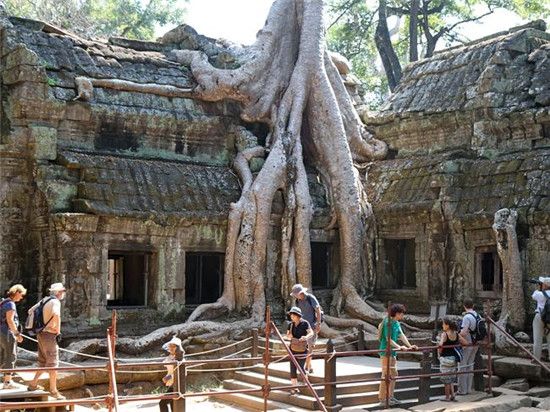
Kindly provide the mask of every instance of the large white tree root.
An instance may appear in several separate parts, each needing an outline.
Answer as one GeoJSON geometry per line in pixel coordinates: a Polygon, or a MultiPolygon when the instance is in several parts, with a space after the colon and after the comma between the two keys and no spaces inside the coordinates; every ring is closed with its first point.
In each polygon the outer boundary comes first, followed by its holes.
{"type": "MultiPolygon", "coordinates": [[[[209,327],[216,331],[227,328],[247,328],[262,322],[266,306],[265,287],[267,243],[270,230],[271,208],[276,192],[281,191],[285,210],[281,225],[281,295],[285,304],[292,304],[288,296],[293,282],[311,284],[311,257],[309,231],[313,208],[304,164],[313,164],[327,187],[333,220],[331,226],[338,229],[341,273],[338,285],[334,292],[331,313],[344,317],[339,321],[332,317],[322,330],[329,335],[340,335],[339,327],[355,327],[360,324],[370,333],[385,314],[374,309],[362,298],[372,292],[375,280],[371,247],[374,234],[372,211],[354,163],[383,158],[388,146],[369,135],[355,110],[351,99],[325,47],[322,0],[276,0],[271,7],[265,26],[258,34],[256,42],[241,54],[246,57],[239,68],[228,70],[213,67],[202,52],[186,50],[174,50],[172,54],[181,63],[189,65],[197,84],[191,93],[193,97],[210,101],[231,100],[241,103],[241,119],[247,122],[263,122],[270,127],[265,146],[240,147],[233,165],[242,183],[242,196],[230,209],[227,229],[224,288],[221,298],[213,304],[198,306],[186,324],[162,329],[132,342],[120,340],[119,347],[130,353],[138,353],[172,334],[185,337],[191,333],[204,334],[209,327]],[[214,318],[231,311],[248,320],[228,324],[206,323],[200,319],[214,318]],[[265,162],[257,174],[251,173],[250,160],[256,157],[265,157],[265,162]]],[[[410,318],[414,326],[431,325],[429,320],[410,318]]]]}
{"type": "Polygon", "coordinates": [[[524,298],[523,285],[523,276],[521,260],[516,230],[517,214],[516,210],[506,209],[500,209],[495,214],[492,228],[496,239],[498,254],[501,260],[503,276],[502,306],[500,319],[516,331],[524,329],[525,324],[524,298]]]}

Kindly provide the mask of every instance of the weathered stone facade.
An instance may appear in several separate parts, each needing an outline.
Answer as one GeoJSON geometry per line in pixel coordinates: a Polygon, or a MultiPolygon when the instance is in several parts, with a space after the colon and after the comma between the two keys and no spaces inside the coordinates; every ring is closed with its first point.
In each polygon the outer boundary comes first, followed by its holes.
{"type": "Polygon", "coordinates": [[[524,279],[547,274],[550,261],[550,206],[549,202],[550,170],[550,37],[541,26],[503,33],[470,44],[436,53],[434,57],[411,64],[406,68],[400,85],[381,112],[366,119],[378,137],[389,144],[393,159],[373,163],[367,168],[368,190],[378,224],[379,296],[405,300],[414,308],[428,309],[430,302],[447,301],[458,310],[463,296],[474,296],[480,303],[488,299],[497,302],[500,296],[499,263],[491,227],[495,212],[501,208],[514,208],[519,212],[518,234],[522,258],[524,279]],[[401,290],[383,289],[385,274],[383,242],[387,238],[414,239],[416,286],[401,290]],[[481,277],[492,278],[486,271],[494,269],[493,287],[483,286],[481,277]]]}
{"type": "MultiPolygon", "coordinates": [[[[145,92],[95,87],[90,102],[77,99],[76,77],[123,80],[131,84],[150,84],[170,86],[179,91],[194,87],[194,82],[187,68],[169,59],[171,50],[178,47],[202,48],[220,67],[235,64],[234,57],[215,41],[198,36],[190,27],[177,28],[189,33],[190,44],[172,44],[170,34],[160,43],[112,39],[107,42],[93,42],[70,35],[44,23],[25,19],[9,18],[2,23],[2,125],[0,147],[1,173],[0,211],[3,221],[0,245],[0,287],[5,288],[14,281],[21,281],[30,289],[29,304],[45,291],[52,281],[63,281],[69,290],[65,307],[66,334],[102,333],[112,308],[119,308],[120,326],[138,334],[166,322],[183,321],[188,307],[218,297],[223,280],[223,259],[229,204],[239,199],[241,188],[231,166],[239,142],[235,131],[242,125],[236,108],[231,102],[215,104],[184,97],[169,97],[145,92]],[[194,296],[193,305],[186,304],[186,266],[190,255],[204,284],[194,286],[199,296],[194,296]],[[210,280],[212,264],[217,277],[210,280]]],[[[316,207],[312,236],[313,241],[334,242],[336,232],[321,230],[329,219],[324,189],[312,173],[311,188],[316,207]]],[[[278,231],[274,230],[269,244],[268,267],[274,274],[278,269],[278,231]]],[[[280,303],[280,282],[276,276],[270,276],[268,299],[280,303]]],[[[272,224],[277,227],[282,208],[275,204],[272,224]]],[[[262,138],[262,125],[248,125],[262,138]]]]}
{"type": "MultiPolygon", "coordinates": [[[[184,92],[195,85],[189,70],[170,57],[173,48],[202,49],[218,67],[233,67],[239,55],[215,41],[198,36],[185,25],[159,43],[113,39],[103,42],[80,39],[41,22],[4,17],[1,30],[0,209],[2,228],[0,235],[0,288],[18,280],[30,288],[29,304],[54,281],[63,281],[69,288],[65,309],[66,330],[75,335],[102,333],[112,308],[120,308],[121,327],[139,334],[166,322],[182,321],[190,304],[214,298],[221,281],[229,205],[240,197],[240,183],[231,169],[241,125],[236,106],[230,102],[208,103],[186,97],[184,92]],[[119,80],[127,82],[118,88],[95,85],[89,101],[77,99],[76,77],[106,81],[119,80]],[[171,86],[172,96],[163,96],[135,87],[149,84],[171,86]],[[186,284],[191,268],[200,278],[197,284],[186,284]]],[[[520,238],[526,277],[543,274],[550,262],[548,180],[550,118],[549,61],[550,38],[544,31],[527,29],[440,53],[407,68],[401,85],[382,112],[366,119],[378,137],[390,144],[392,158],[367,165],[368,191],[377,222],[378,297],[409,302],[413,311],[426,311],[433,300],[449,301],[456,306],[465,295],[498,300],[498,282],[485,291],[477,273],[488,265],[495,242],[491,229],[493,212],[502,207],[516,208],[520,214],[520,238]]],[[[310,170],[310,189],[315,206],[310,240],[321,245],[314,252],[327,261],[320,267],[328,273],[319,281],[319,294],[328,300],[338,275],[338,235],[336,229],[324,230],[331,219],[324,189],[314,171],[310,170]]],[[[268,251],[266,295],[276,309],[282,310],[279,252],[281,202],[275,202],[268,251]]],[[[261,141],[266,134],[261,125],[248,125],[261,141]]]]}

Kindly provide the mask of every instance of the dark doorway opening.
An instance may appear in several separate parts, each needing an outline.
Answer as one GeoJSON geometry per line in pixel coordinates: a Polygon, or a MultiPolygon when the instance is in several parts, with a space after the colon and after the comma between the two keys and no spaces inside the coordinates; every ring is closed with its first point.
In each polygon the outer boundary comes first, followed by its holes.
{"type": "Polygon", "coordinates": [[[108,274],[107,301],[107,306],[147,306],[147,294],[149,283],[150,254],[146,253],[122,252],[113,252],[108,253],[108,266],[109,270],[108,274]]]}
{"type": "Polygon", "coordinates": [[[188,252],[186,255],[186,283],[185,288],[186,304],[198,304],[215,302],[221,296],[223,289],[224,265],[224,253],[212,253],[188,252]]]}
{"type": "Polygon", "coordinates": [[[312,279],[312,287],[318,289],[332,288],[332,282],[330,270],[331,264],[332,245],[330,243],[318,242],[311,242],[311,257],[312,279]]]}
{"type": "Polygon", "coordinates": [[[498,292],[502,291],[503,277],[502,266],[495,246],[490,246],[488,247],[482,247],[477,249],[478,269],[478,289],[482,291],[489,291],[498,292]]]}
{"type": "Polygon", "coordinates": [[[416,288],[416,271],[415,248],[415,239],[384,239],[384,278],[381,283],[384,288],[393,289],[416,288]]]}

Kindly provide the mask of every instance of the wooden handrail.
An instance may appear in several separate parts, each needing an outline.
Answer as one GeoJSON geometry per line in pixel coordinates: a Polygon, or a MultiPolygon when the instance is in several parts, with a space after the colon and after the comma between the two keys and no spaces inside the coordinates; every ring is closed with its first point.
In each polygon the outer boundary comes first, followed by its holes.
{"type": "Polygon", "coordinates": [[[538,359],[527,349],[522,345],[512,336],[508,333],[496,322],[492,319],[492,318],[488,317],[487,318],[491,324],[495,326],[502,334],[516,346],[523,350],[526,354],[540,366],[549,373],[550,373],[550,368],[538,359]]]}
{"type": "Polygon", "coordinates": [[[316,400],[319,406],[322,411],[327,412],[326,407],[320,399],[317,393],[310,383],[306,373],[300,366],[297,361],[294,355],[291,351],[288,345],[285,343],[283,338],[277,328],[275,324],[271,321],[271,326],[280,340],[283,344],[288,354],[289,354],[290,360],[295,366],[302,376],[306,385],[312,393],[316,400]]]}

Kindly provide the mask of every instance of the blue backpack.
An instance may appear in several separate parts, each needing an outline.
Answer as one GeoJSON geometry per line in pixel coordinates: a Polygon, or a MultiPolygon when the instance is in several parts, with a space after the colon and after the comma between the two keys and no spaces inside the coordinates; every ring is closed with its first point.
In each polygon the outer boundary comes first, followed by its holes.
{"type": "Polygon", "coordinates": [[[30,336],[35,336],[43,330],[49,323],[52,320],[53,316],[46,322],[44,322],[44,306],[50,301],[56,298],[52,297],[43,299],[29,310],[29,315],[27,319],[25,324],[25,328],[30,336]]]}

